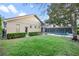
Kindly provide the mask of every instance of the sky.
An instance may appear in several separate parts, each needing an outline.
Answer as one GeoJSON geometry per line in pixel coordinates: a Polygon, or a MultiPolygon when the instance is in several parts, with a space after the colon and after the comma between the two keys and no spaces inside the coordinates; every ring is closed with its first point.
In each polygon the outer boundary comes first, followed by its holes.
{"type": "Polygon", "coordinates": [[[29,15],[33,14],[38,16],[39,17],[41,21],[47,20],[49,18],[47,14],[48,12],[47,13],[48,4],[46,3],[27,3],[29,4],[25,3],[1,3],[0,6],[0,15],[4,18],[9,18],[21,16],[25,15],[29,15]]]}

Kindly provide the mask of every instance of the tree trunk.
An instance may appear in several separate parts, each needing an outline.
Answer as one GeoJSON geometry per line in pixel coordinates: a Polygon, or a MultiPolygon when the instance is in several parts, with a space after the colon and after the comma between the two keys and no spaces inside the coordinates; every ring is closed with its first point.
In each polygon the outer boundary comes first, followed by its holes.
{"type": "Polygon", "coordinates": [[[72,30],[73,36],[72,40],[78,41],[76,40],[78,40],[77,35],[77,28],[76,17],[77,16],[74,12],[72,15],[72,30]]]}

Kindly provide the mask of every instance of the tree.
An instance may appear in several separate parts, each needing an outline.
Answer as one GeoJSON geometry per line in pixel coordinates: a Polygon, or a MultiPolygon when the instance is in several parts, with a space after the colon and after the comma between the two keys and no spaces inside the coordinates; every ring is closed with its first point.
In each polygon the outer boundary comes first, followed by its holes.
{"type": "Polygon", "coordinates": [[[79,8],[79,4],[69,4],[71,3],[67,4],[69,3],[65,3],[63,4],[51,4],[48,10],[49,20],[50,22],[51,20],[51,23],[58,25],[63,24],[65,26],[69,24],[73,25],[72,26],[73,38],[75,40],[77,40],[77,25],[76,24],[77,16],[79,8]]]}
{"type": "Polygon", "coordinates": [[[49,18],[50,16],[49,20],[52,21],[53,25],[55,23],[57,25],[61,25],[62,23],[65,27],[69,22],[70,21],[68,16],[70,15],[67,15],[68,12],[64,6],[66,5],[62,4],[51,4],[51,5],[48,10],[49,18]]]}
{"type": "Polygon", "coordinates": [[[72,26],[73,38],[73,40],[78,40],[77,35],[77,18],[79,11],[79,4],[77,3],[75,4],[71,4],[71,13],[70,11],[71,16],[72,26]]]}
{"type": "Polygon", "coordinates": [[[0,40],[2,37],[2,18],[0,16],[0,40]]]}

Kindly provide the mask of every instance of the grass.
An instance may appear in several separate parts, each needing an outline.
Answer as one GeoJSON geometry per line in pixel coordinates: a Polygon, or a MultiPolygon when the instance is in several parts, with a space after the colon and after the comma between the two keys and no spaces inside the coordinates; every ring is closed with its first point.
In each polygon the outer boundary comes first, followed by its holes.
{"type": "Polygon", "coordinates": [[[11,56],[9,55],[16,56],[53,56],[56,55],[54,56],[60,55],[61,56],[66,55],[71,56],[69,55],[77,56],[78,55],[79,57],[79,42],[75,42],[71,40],[68,38],[61,37],[49,36],[35,36],[31,37],[17,39],[7,40],[2,40],[0,41],[2,44],[1,45],[3,48],[4,53],[1,55],[7,55],[11,56]]]}

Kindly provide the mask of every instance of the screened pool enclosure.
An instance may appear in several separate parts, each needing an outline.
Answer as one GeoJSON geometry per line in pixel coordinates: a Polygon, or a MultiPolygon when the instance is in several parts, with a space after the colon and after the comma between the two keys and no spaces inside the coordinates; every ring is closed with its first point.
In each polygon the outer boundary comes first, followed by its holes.
{"type": "Polygon", "coordinates": [[[70,28],[45,28],[45,33],[55,34],[60,35],[65,35],[72,34],[72,29],[70,28]]]}

